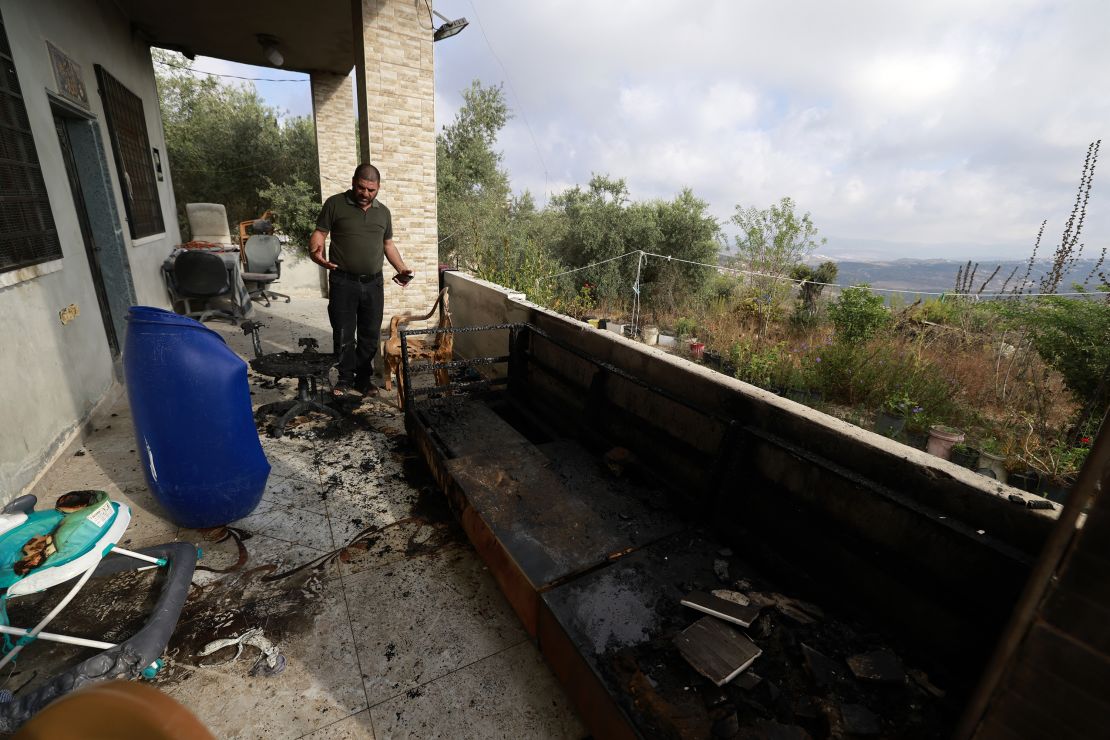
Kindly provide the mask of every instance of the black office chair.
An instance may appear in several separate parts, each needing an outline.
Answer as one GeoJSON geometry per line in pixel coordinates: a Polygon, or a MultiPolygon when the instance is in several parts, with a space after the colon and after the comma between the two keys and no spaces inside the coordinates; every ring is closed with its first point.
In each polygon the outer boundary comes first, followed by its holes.
{"type": "Polygon", "coordinates": [[[173,263],[173,279],[175,298],[183,302],[186,316],[197,318],[201,322],[213,316],[230,319],[233,324],[237,323],[237,317],[229,310],[205,308],[201,310],[193,310],[191,300],[202,300],[206,303],[211,299],[231,294],[232,290],[228,269],[222,258],[216,254],[200,251],[187,251],[180,254],[173,263]]]}
{"type": "Polygon", "coordinates": [[[246,271],[241,274],[245,283],[254,283],[258,286],[249,292],[251,298],[261,298],[269,308],[271,298],[284,298],[286,303],[290,303],[290,296],[269,290],[268,286],[280,278],[281,253],[281,244],[278,238],[271,234],[256,234],[249,237],[244,245],[247,267],[246,271]]]}

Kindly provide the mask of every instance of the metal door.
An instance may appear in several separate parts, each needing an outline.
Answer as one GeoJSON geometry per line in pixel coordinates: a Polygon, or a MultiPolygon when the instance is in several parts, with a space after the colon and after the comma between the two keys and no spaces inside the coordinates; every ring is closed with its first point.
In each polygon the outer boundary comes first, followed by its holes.
{"type": "Polygon", "coordinates": [[[107,340],[113,357],[120,356],[120,345],[112,315],[100,259],[101,248],[97,245],[89,220],[89,216],[66,119],[55,112],[54,121],[61,148],[76,211],[89,263],[91,276],[96,294],[107,340]]]}

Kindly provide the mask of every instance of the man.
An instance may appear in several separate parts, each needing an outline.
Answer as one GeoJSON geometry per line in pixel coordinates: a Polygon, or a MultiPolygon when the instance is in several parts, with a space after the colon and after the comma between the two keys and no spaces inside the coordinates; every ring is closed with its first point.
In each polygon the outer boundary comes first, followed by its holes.
{"type": "Polygon", "coordinates": [[[403,288],[415,275],[405,264],[393,240],[390,210],[376,199],[380,186],[380,172],[373,165],[363,163],[356,168],[350,190],[329,197],[323,205],[310,241],[310,258],[329,271],[330,298],[328,311],[333,333],[333,347],[338,359],[338,380],[334,389],[337,396],[356,394],[375,396],[377,392],[372,380],[374,358],[378,349],[383,312],[384,297],[382,271],[383,259],[387,259],[398,273],[392,279],[403,288]],[[325,258],[325,238],[331,233],[330,254],[325,258]]]}

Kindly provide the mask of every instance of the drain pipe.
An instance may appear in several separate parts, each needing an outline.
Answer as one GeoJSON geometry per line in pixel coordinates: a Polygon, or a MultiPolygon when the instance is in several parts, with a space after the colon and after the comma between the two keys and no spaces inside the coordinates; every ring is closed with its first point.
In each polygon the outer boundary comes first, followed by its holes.
{"type": "Polygon", "coordinates": [[[1075,535],[1079,514],[1096,495],[1101,494],[1102,480],[1107,474],[1110,463],[1110,430],[1107,423],[1110,416],[1110,410],[1104,416],[1099,433],[1081,470],[1077,481],[1065,503],[1056,525],[1052,530],[998,645],[966,709],[953,737],[962,740],[973,737],[1013,658],[1025,637],[1049,589],[1051,582],[1075,535]]]}

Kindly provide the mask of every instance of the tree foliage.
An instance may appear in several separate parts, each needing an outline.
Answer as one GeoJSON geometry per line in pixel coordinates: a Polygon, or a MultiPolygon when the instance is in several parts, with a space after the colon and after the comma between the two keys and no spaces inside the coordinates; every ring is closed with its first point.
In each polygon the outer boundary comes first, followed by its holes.
{"type": "Polygon", "coordinates": [[[501,86],[484,86],[476,79],[463,93],[464,103],[453,120],[437,137],[438,224],[441,261],[471,264],[489,244],[505,243],[509,218],[510,194],[508,174],[501,168],[501,154],[494,149],[497,134],[509,119],[510,115],[501,86]]]}
{"type": "Polygon", "coordinates": [[[320,197],[314,188],[298,179],[291,182],[280,184],[270,181],[267,187],[259,191],[258,195],[273,213],[273,217],[277,227],[288,237],[291,243],[306,254],[310,237],[315,228],[316,220],[320,211],[320,197]]]}
{"type": "MultiPolygon", "coordinates": [[[[437,173],[441,261],[452,262],[482,278],[524,291],[535,300],[572,312],[587,309],[600,299],[618,303],[631,300],[637,265],[635,257],[619,260],[549,282],[547,276],[604,261],[637,249],[715,265],[719,228],[706,203],[686,189],[672,200],[632,201],[625,181],[596,173],[586,187],[576,186],[554,197],[546,208],[538,209],[530,192],[514,197],[495,144],[498,133],[511,117],[501,86],[485,86],[476,80],[463,93],[464,105],[437,138],[437,173]]],[[[695,292],[712,270],[683,263],[649,260],[640,275],[647,295],[667,309],[685,295],[695,292]]]]}
{"type": "MultiPolygon", "coordinates": [[[[285,193],[282,200],[287,203],[293,194],[311,192],[317,204],[319,179],[314,126],[309,117],[281,118],[280,111],[266,104],[251,84],[228,84],[215,77],[199,77],[179,68],[186,64],[182,56],[154,48],[153,54],[170,170],[183,234],[189,234],[184,205],[193,202],[211,202],[225,205],[230,224],[256,217],[272,205],[269,194],[285,193]]],[[[280,208],[275,208],[278,228],[285,226],[280,208]]]]}
{"type": "MultiPolygon", "coordinates": [[[[640,271],[643,299],[654,313],[675,311],[683,300],[698,292],[715,269],[689,263],[716,264],[720,230],[716,220],[708,211],[708,204],[695,196],[690,189],[684,189],[672,200],[632,201],[624,180],[595,174],[586,189],[576,186],[553,198],[550,210],[560,224],[554,248],[559,257],[574,267],[592,265],[638,250],[683,261],[667,261],[655,257],[645,260],[640,271]]],[[[630,300],[638,266],[637,258],[627,258],[592,267],[584,276],[598,296],[617,303],[630,300]]]]}
{"type": "Polygon", "coordinates": [[[737,205],[731,221],[739,230],[736,239],[737,256],[734,261],[740,268],[750,272],[750,292],[758,307],[761,331],[765,329],[770,318],[781,310],[781,306],[793,289],[793,284],[788,279],[793,269],[818,246],[826,241],[818,238],[818,232],[808,212],[800,216],[795,213],[795,202],[789,197],[783,197],[779,202],[765,209],[737,205]]]}

